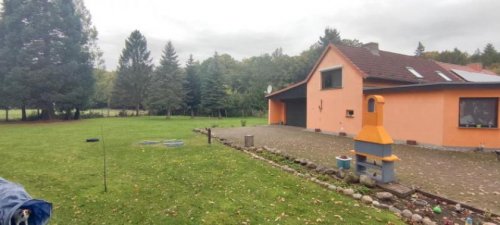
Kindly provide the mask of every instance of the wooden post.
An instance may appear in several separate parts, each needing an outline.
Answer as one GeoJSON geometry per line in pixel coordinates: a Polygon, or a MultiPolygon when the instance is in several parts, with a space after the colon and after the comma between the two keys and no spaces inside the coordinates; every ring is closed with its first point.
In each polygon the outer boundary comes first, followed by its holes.
{"type": "Polygon", "coordinates": [[[211,132],[211,128],[209,128],[207,129],[208,133],[208,144],[211,144],[211,136],[212,136],[211,132]]]}

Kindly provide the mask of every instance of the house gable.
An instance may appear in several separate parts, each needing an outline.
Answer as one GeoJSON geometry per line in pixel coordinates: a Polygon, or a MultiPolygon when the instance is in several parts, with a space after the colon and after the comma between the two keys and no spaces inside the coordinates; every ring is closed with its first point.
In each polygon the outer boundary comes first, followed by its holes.
{"type": "Polygon", "coordinates": [[[330,45],[322,55],[307,78],[307,128],[312,129],[320,129],[323,131],[337,133],[343,132],[352,135],[356,134],[361,128],[361,114],[363,94],[363,82],[364,74],[347,58],[334,46],[330,45]],[[333,70],[341,70],[342,82],[341,87],[329,88],[323,88],[322,81],[322,72],[330,71],[333,70]],[[354,115],[347,115],[352,112],[354,115]]]}

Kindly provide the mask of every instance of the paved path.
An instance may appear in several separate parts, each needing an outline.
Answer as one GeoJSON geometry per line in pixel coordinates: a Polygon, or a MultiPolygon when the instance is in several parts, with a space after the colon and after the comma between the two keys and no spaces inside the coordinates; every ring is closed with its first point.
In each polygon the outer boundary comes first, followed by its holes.
{"type": "MultiPolygon", "coordinates": [[[[488,209],[500,215],[500,162],[496,161],[495,155],[491,153],[457,152],[428,149],[404,145],[393,145],[393,152],[403,160],[396,163],[396,175],[401,183],[410,186],[419,187],[424,190],[475,206],[484,209],[488,209]]],[[[335,166],[335,156],[349,154],[349,150],[353,148],[353,140],[349,138],[310,132],[300,128],[280,126],[261,126],[257,127],[225,128],[214,129],[214,133],[219,136],[243,144],[243,135],[252,134],[256,137],[254,141],[256,146],[266,146],[273,147],[297,157],[306,158],[326,166],[335,166]]]]}

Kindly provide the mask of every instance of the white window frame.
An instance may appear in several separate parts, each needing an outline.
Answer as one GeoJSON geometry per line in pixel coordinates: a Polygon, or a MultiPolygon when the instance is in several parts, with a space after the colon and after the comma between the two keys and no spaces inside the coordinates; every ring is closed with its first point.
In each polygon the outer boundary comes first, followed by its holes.
{"type": "Polygon", "coordinates": [[[421,74],[416,71],[413,67],[406,67],[407,70],[412,73],[415,77],[420,78],[424,78],[421,74]]]}
{"type": "Polygon", "coordinates": [[[452,81],[452,79],[447,76],[442,72],[440,71],[436,71],[437,74],[447,81],[452,81]]]}

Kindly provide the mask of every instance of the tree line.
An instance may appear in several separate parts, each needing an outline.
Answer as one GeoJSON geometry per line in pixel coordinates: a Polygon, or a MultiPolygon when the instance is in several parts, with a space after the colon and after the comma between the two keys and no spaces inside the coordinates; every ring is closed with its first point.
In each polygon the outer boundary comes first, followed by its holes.
{"type": "MultiPolygon", "coordinates": [[[[285,54],[280,47],[270,53],[238,60],[228,54],[215,52],[211,57],[200,62],[191,55],[185,65],[181,65],[173,42],[166,42],[158,65],[154,65],[147,43],[146,37],[138,30],[133,31],[126,40],[118,62],[117,71],[108,71],[103,68],[102,53],[97,45],[97,29],[92,25],[91,16],[81,0],[3,0],[3,9],[0,13],[0,107],[5,110],[7,120],[9,110],[14,108],[22,110],[22,120],[27,120],[26,109],[37,109],[33,119],[79,119],[83,109],[94,108],[134,109],[137,116],[140,110],[148,110],[150,114],[164,115],[168,118],[173,114],[216,116],[232,116],[263,115],[267,108],[265,97],[268,84],[277,90],[302,80],[306,77],[323,51],[330,43],[358,47],[364,44],[358,40],[342,38],[338,30],[327,27],[317,41],[298,55],[292,56],[285,54]]],[[[492,45],[477,54],[469,56],[457,49],[452,52],[426,52],[422,44],[419,55],[447,62],[462,64],[479,60],[489,68],[495,68],[499,64],[498,54],[492,45]],[[457,61],[455,55],[467,55],[466,61],[457,61]],[[489,55],[496,55],[493,61],[489,55]]]]}
{"type": "Polygon", "coordinates": [[[362,43],[355,39],[342,39],[336,29],[326,28],[323,36],[307,50],[296,56],[289,56],[283,53],[282,49],[278,48],[270,54],[265,54],[244,59],[240,61],[236,60],[228,54],[220,54],[215,52],[213,56],[201,62],[195,60],[191,54],[184,68],[179,64],[178,56],[172,42],[167,42],[161,56],[160,64],[156,68],[152,62],[146,39],[138,30],[132,32],[125,42],[125,46],[120,57],[119,64],[113,87],[101,93],[111,93],[108,97],[110,106],[116,108],[135,109],[137,116],[140,109],[145,109],[154,114],[165,114],[168,118],[174,112],[193,116],[198,115],[206,115],[218,117],[233,116],[262,115],[267,108],[265,97],[267,86],[271,85],[277,88],[282,88],[304,79],[320,55],[329,43],[342,44],[361,47],[362,43]]]}
{"type": "Polygon", "coordinates": [[[472,55],[464,51],[459,50],[457,47],[452,50],[436,51],[425,51],[425,46],[420,42],[419,42],[415,51],[415,55],[418,56],[443,62],[455,64],[464,65],[471,63],[481,63],[485,68],[490,70],[500,75],[500,53],[495,48],[493,44],[487,43],[482,50],[478,48],[472,55]]]}

